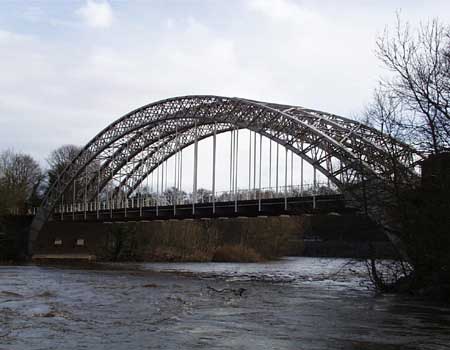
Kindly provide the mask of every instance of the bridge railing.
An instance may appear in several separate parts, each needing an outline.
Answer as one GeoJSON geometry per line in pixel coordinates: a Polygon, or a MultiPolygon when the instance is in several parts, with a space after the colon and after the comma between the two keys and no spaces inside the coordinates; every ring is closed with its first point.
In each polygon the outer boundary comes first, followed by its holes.
{"type": "MultiPolygon", "coordinates": [[[[62,214],[67,213],[93,212],[101,210],[132,209],[146,207],[154,207],[174,205],[186,205],[196,203],[213,203],[252,200],[260,200],[294,197],[303,197],[332,194],[336,194],[340,193],[337,188],[326,183],[317,183],[316,185],[308,184],[302,185],[270,187],[260,189],[239,189],[236,191],[218,191],[214,195],[210,192],[206,191],[198,191],[196,198],[192,193],[186,194],[186,192],[138,194],[128,199],[118,198],[87,202],[62,203],[55,208],[54,212],[62,214]]],[[[32,209],[33,214],[36,209],[32,209]]]]}
{"type": "Polygon", "coordinates": [[[6,209],[4,215],[11,216],[32,216],[36,214],[37,208],[35,207],[27,207],[23,208],[13,207],[14,208],[10,208],[6,209]]]}

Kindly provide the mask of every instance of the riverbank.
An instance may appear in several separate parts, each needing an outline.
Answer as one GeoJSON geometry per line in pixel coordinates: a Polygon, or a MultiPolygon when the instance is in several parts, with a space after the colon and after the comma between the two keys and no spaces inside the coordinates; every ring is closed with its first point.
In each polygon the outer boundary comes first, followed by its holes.
{"type": "Polygon", "coordinates": [[[302,240],[306,218],[301,216],[275,216],[273,217],[244,217],[207,219],[163,220],[132,222],[47,222],[35,243],[34,254],[41,256],[83,254],[87,256],[95,256],[98,261],[197,261],[201,262],[222,261],[262,261],[293,254],[300,255],[303,249],[302,240]]]}
{"type": "Polygon", "coordinates": [[[197,261],[201,262],[226,261],[254,262],[275,259],[281,256],[290,255],[366,258],[373,255],[384,258],[393,256],[392,245],[373,222],[364,216],[355,214],[335,215],[285,215],[277,216],[205,218],[180,220],[176,219],[133,222],[47,222],[34,245],[34,253],[41,258],[47,256],[95,256],[98,261],[161,261],[182,262],[197,261]]]}

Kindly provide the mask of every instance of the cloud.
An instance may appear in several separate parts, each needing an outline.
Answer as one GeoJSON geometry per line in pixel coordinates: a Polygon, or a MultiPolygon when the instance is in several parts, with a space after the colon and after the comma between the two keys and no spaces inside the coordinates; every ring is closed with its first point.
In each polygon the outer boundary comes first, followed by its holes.
{"type": "Polygon", "coordinates": [[[87,0],[84,6],[83,6],[77,10],[77,14],[82,18],[87,25],[93,28],[106,28],[111,26],[114,18],[113,11],[110,5],[107,1],[103,0],[87,0]]]}
{"type": "Polygon", "coordinates": [[[160,9],[147,2],[121,3],[120,26],[114,26],[98,35],[86,35],[83,26],[106,28],[114,21],[114,14],[108,2],[88,0],[77,13],[83,24],[72,21],[76,5],[66,14],[67,7],[43,8],[44,13],[62,23],[73,23],[58,30],[27,21],[27,27],[7,28],[5,24],[0,25],[0,66],[2,70],[0,82],[0,150],[13,147],[43,161],[52,149],[67,143],[83,145],[107,125],[122,115],[140,106],[167,97],[195,94],[209,94],[244,97],[257,100],[300,105],[344,115],[357,111],[370,98],[381,69],[373,53],[375,34],[393,19],[393,11],[383,10],[383,17],[372,18],[363,8],[359,16],[343,16],[352,9],[347,5],[340,11],[302,1],[282,0],[236,2],[230,7],[214,1],[214,12],[206,5],[192,8],[180,2],[175,6],[169,2],[160,9]],[[213,12],[221,14],[214,18],[213,12]]]}
{"type": "MultiPolygon", "coordinates": [[[[167,27],[164,17],[152,21],[152,28],[132,26],[122,23],[119,32],[114,28],[106,33],[108,41],[94,36],[89,40],[81,40],[78,26],[70,27],[74,40],[65,41],[53,40],[39,35],[28,37],[4,31],[0,35],[0,66],[5,67],[0,83],[0,115],[5,116],[1,128],[9,132],[0,134],[0,150],[13,144],[22,145],[22,150],[42,159],[54,148],[67,143],[84,144],[101,129],[130,110],[153,101],[177,95],[206,94],[233,96],[314,107],[338,113],[349,106],[349,98],[360,101],[354,90],[343,93],[335,88],[334,81],[343,81],[343,87],[348,85],[339,74],[353,68],[334,69],[342,63],[332,37],[323,30],[304,28],[297,16],[288,21],[277,21],[260,12],[244,22],[237,22],[235,28],[220,31],[206,19],[187,15],[173,17],[174,28],[167,27]],[[327,52],[333,52],[334,61],[330,64],[327,52]],[[23,124],[30,125],[29,129],[22,129],[23,124]]],[[[360,73],[356,70],[355,75],[364,82],[360,73]]],[[[370,91],[369,87],[357,91],[370,91]]],[[[354,64],[354,60],[348,60],[348,64],[354,64]]]]}
{"type": "Polygon", "coordinates": [[[320,21],[320,16],[316,13],[308,9],[288,0],[252,0],[248,3],[248,7],[252,10],[274,20],[281,21],[289,20],[308,25],[313,24],[318,25],[317,21],[320,21]]]}
{"type": "Polygon", "coordinates": [[[23,13],[23,18],[28,21],[33,22],[38,22],[42,20],[45,16],[44,15],[44,11],[39,7],[34,5],[30,5],[32,6],[26,8],[23,13]]]}
{"type": "Polygon", "coordinates": [[[19,34],[12,32],[0,29],[0,48],[2,48],[7,45],[11,45],[23,43],[23,42],[32,40],[32,37],[27,35],[19,34]]]}

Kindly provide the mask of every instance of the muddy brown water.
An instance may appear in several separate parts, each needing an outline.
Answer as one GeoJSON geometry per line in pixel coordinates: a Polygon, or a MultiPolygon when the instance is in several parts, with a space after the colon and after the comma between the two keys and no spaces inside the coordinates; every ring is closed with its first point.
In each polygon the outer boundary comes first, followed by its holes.
{"type": "Polygon", "coordinates": [[[211,349],[407,349],[450,349],[450,309],[443,305],[400,296],[387,295],[377,296],[367,286],[367,280],[362,266],[346,265],[345,259],[287,258],[276,262],[252,264],[224,263],[191,263],[107,264],[88,269],[80,268],[29,266],[0,266],[0,349],[211,349]]]}

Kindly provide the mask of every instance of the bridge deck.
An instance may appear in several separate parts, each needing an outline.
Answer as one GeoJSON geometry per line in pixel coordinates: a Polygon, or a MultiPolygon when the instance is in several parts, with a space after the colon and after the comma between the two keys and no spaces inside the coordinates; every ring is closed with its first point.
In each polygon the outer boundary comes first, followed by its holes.
{"type": "Polygon", "coordinates": [[[220,202],[215,203],[215,211],[212,202],[204,203],[196,203],[194,212],[192,204],[141,207],[101,210],[58,213],[53,214],[53,220],[58,221],[126,221],[149,220],[159,220],[195,218],[231,217],[242,216],[273,216],[285,214],[317,213],[322,212],[340,212],[349,210],[345,205],[344,195],[322,195],[320,196],[298,197],[278,198],[258,200],[248,200],[220,202]]]}

